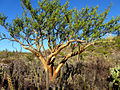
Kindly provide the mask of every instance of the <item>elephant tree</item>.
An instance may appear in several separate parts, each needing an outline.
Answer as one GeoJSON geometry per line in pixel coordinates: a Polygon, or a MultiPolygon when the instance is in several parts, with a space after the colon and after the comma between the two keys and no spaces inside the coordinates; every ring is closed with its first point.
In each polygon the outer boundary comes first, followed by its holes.
{"type": "Polygon", "coordinates": [[[55,78],[56,78],[61,68],[65,63],[68,59],[81,53],[87,48],[92,45],[93,45],[95,40],[97,40],[103,36],[107,33],[111,32],[120,28],[119,22],[120,18],[120,17],[113,18],[109,21],[107,22],[105,21],[107,16],[110,9],[110,7],[109,7],[103,12],[99,12],[98,10],[98,6],[89,8],[88,5],[86,8],[82,8],[82,10],[73,9],[69,9],[68,1],[63,5],[60,4],[60,0],[44,0],[38,1],[39,6],[35,10],[32,6],[30,0],[21,0],[22,4],[21,5],[23,10],[23,14],[19,17],[15,18],[12,23],[6,22],[7,18],[4,14],[0,14],[0,22],[1,26],[3,26],[9,34],[10,35],[2,33],[1,32],[0,39],[0,40],[9,39],[7,40],[18,42],[23,48],[28,50],[32,52],[37,57],[40,59],[46,72],[49,70],[49,76],[51,81],[55,78]],[[67,54],[65,56],[58,65],[59,66],[55,67],[56,56],[64,49],[70,46],[71,44],[76,46],[76,48],[78,44],[80,48],[78,49],[73,48],[73,50],[67,54]],[[48,52],[49,49],[49,54],[48,52]]]}

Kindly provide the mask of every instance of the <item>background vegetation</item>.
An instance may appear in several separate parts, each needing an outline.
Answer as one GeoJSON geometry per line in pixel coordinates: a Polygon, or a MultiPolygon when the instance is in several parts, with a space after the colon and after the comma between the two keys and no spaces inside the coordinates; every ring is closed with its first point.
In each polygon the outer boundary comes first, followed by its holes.
{"type": "MultiPolygon", "coordinates": [[[[111,40],[114,42],[100,43],[102,42],[95,44],[97,45],[93,46],[90,47],[78,56],[74,57],[69,61],[71,62],[67,62],[61,70],[57,79],[54,84],[50,84],[50,88],[54,89],[54,88],[58,89],[69,90],[95,90],[104,90],[108,89],[119,90],[120,88],[120,68],[117,67],[120,66],[120,41],[120,37],[112,37],[114,38],[107,39],[105,39],[109,41],[111,40]],[[115,69],[118,72],[116,73],[115,69]]],[[[14,90],[12,89],[19,90],[31,90],[29,89],[36,90],[42,90],[46,89],[46,79],[45,72],[39,59],[35,58],[33,54],[31,53],[11,52],[10,52],[6,50],[0,52],[0,67],[1,65],[0,72],[0,88],[7,90],[7,89],[14,90]]],[[[68,49],[62,50],[66,53],[68,53],[71,49],[70,47],[66,48],[68,49]]],[[[58,59],[62,58],[63,54],[62,52],[58,55],[57,59],[58,59]]]]}

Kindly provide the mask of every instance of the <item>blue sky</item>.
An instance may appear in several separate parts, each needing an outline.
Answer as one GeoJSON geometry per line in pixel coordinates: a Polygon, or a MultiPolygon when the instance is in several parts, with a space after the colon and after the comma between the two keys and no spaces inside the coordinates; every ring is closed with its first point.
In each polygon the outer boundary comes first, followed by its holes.
{"type": "MultiPolygon", "coordinates": [[[[109,19],[113,16],[115,17],[119,15],[120,15],[120,0],[69,0],[69,2],[70,8],[74,8],[81,9],[82,7],[86,7],[88,5],[89,7],[99,5],[99,10],[104,11],[106,7],[107,8],[112,2],[112,6],[110,11],[108,15],[108,19],[109,19]]],[[[12,18],[13,19],[16,17],[18,16],[16,15],[20,16],[22,12],[21,3],[20,5],[20,0],[0,0],[0,13],[3,12],[7,17],[8,15],[8,21],[11,22],[12,22],[12,18]]],[[[7,49],[10,51],[16,50],[16,48],[19,52],[21,50],[21,46],[18,44],[14,42],[14,43],[10,41],[6,40],[2,40],[4,41],[0,41],[0,51],[7,49]]],[[[38,3],[36,2],[39,0],[31,0],[31,2],[33,7],[38,7],[38,3]]],[[[1,25],[0,27],[0,32],[2,32],[6,33],[6,31],[1,25]]],[[[67,1],[65,0],[61,0],[61,3],[63,4],[67,1]]],[[[27,51],[23,49],[22,49],[23,52],[27,51]]]]}

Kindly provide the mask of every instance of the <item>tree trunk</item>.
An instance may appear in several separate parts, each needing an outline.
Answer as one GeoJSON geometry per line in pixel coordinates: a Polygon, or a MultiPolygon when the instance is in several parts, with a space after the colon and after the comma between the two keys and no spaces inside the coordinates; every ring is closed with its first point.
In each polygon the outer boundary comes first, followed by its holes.
{"type": "MultiPolygon", "coordinates": [[[[50,83],[53,83],[54,79],[56,79],[58,74],[59,73],[61,69],[64,64],[65,63],[60,63],[56,69],[55,68],[54,63],[52,63],[49,65],[47,65],[47,61],[44,60],[44,58],[40,57],[39,58],[41,61],[45,70],[46,74],[48,73],[47,71],[49,71],[49,80],[50,83]]],[[[46,78],[47,78],[47,77],[46,76],[46,78]]]]}
{"type": "MultiPolygon", "coordinates": [[[[59,68],[56,69],[56,71],[54,65],[49,65],[47,71],[49,71],[49,79],[50,83],[53,83],[54,81],[54,79],[56,79],[58,74],[60,71],[63,65],[63,63],[61,63],[60,65],[59,63],[59,68]]],[[[47,73],[47,72],[46,71],[46,73],[47,73]]]]}
{"type": "Polygon", "coordinates": [[[55,71],[54,70],[53,77],[54,79],[58,77],[57,76],[61,69],[64,64],[65,63],[60,63],[55,71]]]}

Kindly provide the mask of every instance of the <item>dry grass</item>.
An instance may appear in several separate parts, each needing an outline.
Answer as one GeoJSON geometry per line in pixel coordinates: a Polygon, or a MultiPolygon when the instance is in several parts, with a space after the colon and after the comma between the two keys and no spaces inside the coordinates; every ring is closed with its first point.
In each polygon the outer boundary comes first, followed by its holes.
{"type": "MultiPolygon", "coordinates": [[[[114,67],[116,64],[120,65],[120,42],[120,38],[113,38],[114,41],[115,39],[115,43],[106,43],[102,44],[102,43],[97,44],[94,46],[92,46],[78,56],[73,57],[67,61],[68,62],[64,65],[63,69],[59,75],[60,77],[57,78],[56,81],[53,86],[58,86],[55,88],[63,88],[67,90],[73,89],[82,90],[92,89],[99,90],[103,90],[108,89],[109,80],[108,82],[107,79],[109,75],[110,77],[110,75],[109,71],[110,67],[114,67]]],[[[1,51],[0,54],[0,63],[2,63],[8,65],[8,66],[6,69],[10,71],[9,75],[7,72],[7,77],[4,76],[6,75],[1,75],[1,82],[0,87],[1,85],[1,90],[3,89],[8,90],[8,88],[14,89],[19,88],[19,90],[24,88],[25,90],[30,89],[34,90],[35,89],[44,90],[45,88],[46,83],[45,78],[45,72],[40,61],[36,58],[34,58],[34,55],[30,53],[23,53],[15,52],[1,51]],[[6,79],[8,82],[5,83],[6,79]]],[[[64,57],[64,51],[66,55],[70,51],[69,47],[68,49],[61,51],[59,55],[57,57],[58,60],[64,57]]],[[[5,68],[4,70],[1,71],[5,72],[5,68]]]]}

